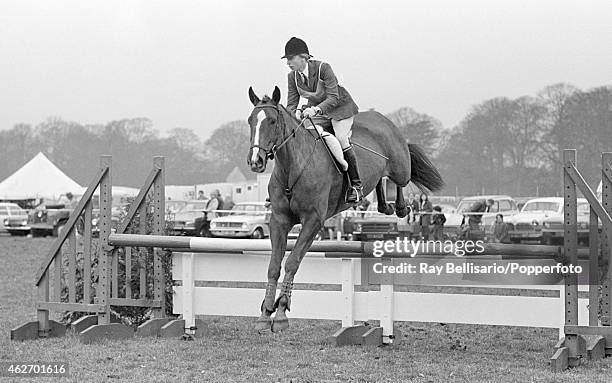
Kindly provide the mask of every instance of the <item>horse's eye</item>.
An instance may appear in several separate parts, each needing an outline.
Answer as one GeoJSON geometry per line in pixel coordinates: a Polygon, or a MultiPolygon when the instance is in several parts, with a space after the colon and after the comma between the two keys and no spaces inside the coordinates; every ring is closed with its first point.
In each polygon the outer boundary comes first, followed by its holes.
{"type": "Polygon", "coordinates": [[[274,125],[276,122],[276,120],[274,119],[270,119],[269,121],[271,125],[274,125]]]}

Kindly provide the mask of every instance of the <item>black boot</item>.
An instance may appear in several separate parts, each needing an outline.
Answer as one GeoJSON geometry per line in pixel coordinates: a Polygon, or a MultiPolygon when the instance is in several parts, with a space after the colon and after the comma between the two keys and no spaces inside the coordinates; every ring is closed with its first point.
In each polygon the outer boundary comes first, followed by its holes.
{"type": "Polygon", "coordinates": [[[352,204],[361,202],[363,198],[362,185],[359,174],[358,170],[357,161],[352,144],[349,147],[343,150],[344,157],[348,164],[347,172],[349,177],[350,182],[350,186],[346,198],[346,203],[352,204]]]}

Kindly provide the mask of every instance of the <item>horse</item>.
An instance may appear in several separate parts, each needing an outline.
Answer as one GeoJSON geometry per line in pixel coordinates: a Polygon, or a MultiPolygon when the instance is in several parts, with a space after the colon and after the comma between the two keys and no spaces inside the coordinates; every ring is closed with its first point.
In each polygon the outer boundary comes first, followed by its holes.
{"type": "MultiPolygon", "coordinates": [[[[248,119],[250,130],[250,146],[247,156],[247,163],[253,172],[260,173],[265,171],[269,159],[274,159],[274,166],[268,186],[268,195],[271,203],[270,236],[272,250],[268,269],[266,289],[260,316],[254,324],[259,333],[268,329],[275,333],[289,328],[286,311],[290,311],[293,280],[303,258],[326,219],[351,207],[345,201],[345,192],[348,187],[348,178],[341,173],[315,129],[306,129],[304,120],[300,121],[280,103],[281,92],[276,85],[271,98],[265,95],[261,100],[250,87],[248,92],[250,100],[254,107],[248,119]],[[285,262],[285,273],[278,299],[276,293],[282,263],[286,250],[288,233],[296,223],[301,223],[302,227],[292,251],[285,262]]],[[[355,147],[365,197],[376,188],[377,210],[388,215],[393,214],[394,209],[386,200],[382,179],[385,175],[396,184],[395,211],[398,217],[405,217],[409,211],[401,190],[411,182],[422,190],[436,191],[444,187],[442,177],[421,148],[414,144],[407,143],[396,126],[385,116],[375,111],[359,112],[355,117],[350,141],[355,147]]]]}

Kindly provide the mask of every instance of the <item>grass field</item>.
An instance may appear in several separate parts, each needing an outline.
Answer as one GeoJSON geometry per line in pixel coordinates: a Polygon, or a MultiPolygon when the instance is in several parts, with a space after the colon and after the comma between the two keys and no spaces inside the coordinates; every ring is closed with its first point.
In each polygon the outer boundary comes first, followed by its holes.
{"type": "MultiPolygon", "coordinates": [[[[253,318],[202,317],[208,326],[205,337],[191,342],[151,338],[108,341],[93,345],[80,344],[74,336],[55,339],[11,343],[9,339],[10,329],[27,321],[35,320],[33,276],[51,244],[51,239],[0,237],[0,362],[38,362],[69,361],[72,376],[64,381],[85,382],[358,382],[569,382],[612,383],[612,357],[558,374],[551,373],[547,364],[557,337],[557,330],[467,325],[412,323],[396,323],[403,335],[400,344],[383,348],[333,347],[325,339],[341,325],[339,321],[292,320],[290,331],[279,334],[258,335],[252,328],[253,318]]],[[[18,378],[15,382],[40,381],[35,379],[18,378]]],[[[0,381],[11,381],[1,377],[0,381]]]]}

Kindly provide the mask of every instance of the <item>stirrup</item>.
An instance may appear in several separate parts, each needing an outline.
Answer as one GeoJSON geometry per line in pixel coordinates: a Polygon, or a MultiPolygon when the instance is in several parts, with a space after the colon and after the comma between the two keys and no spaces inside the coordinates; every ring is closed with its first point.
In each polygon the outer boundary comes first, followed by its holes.
{"type": "Polygon", "coordinates": [[[363,199],[363,191],[361,186],[357,187],[353,186],[349,186],[349,188],[346,195],[346,203],[360,203],[363,199]],[[349,201],[351,192],[350,194],[351,188],[355,193],[356,197],[356,201],[349,201]]]}

